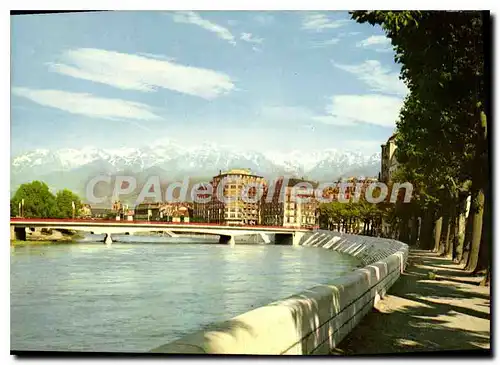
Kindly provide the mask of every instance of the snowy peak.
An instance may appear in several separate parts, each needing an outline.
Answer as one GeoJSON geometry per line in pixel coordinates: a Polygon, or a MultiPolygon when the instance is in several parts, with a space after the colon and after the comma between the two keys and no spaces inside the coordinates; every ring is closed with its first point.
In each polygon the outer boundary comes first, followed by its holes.
{"type": "Polygon", "coordinates": [[[342,151],[335,149],[308,151],[293,151],[287,152],[275,151],[265,152],[240,150],[227,146],[221,146],[211,143],[204,143],[194,147],[182,147],[170,141],[141,148],[100,149],[93,147],[87,147],[80,149],[61,149],[53,151],[42,149],[33,150],[13,158],[11,168],[12,184],[14,188],[21,183],[37,179],[49,181],[58,188],[66,187],[71,188],[98,174],[107,173],[129,172],[143,174],[149,171],[160,171],[171,176],[210,177],[222,170],[233,168],[249,168],[255,173],[265,176],[277,176],[283,174],[301,176],[316,180],[329,179],[336,179],[342,176],[377,176],[380,167],[380,153],[368,155],[355,151],[342,151]]]}

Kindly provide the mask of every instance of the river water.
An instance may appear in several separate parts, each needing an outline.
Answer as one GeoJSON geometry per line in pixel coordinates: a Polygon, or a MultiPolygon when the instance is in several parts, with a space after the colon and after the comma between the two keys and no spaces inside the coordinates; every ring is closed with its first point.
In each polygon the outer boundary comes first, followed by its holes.
{"type": "Polygon", "coordinates": [[[320,248],[265,245],[242,245],[230,246],[210,243],[200,240],[131,237],[109,246],[93,242],[15,247],[11,249],[11,350],[144,352],[173,340],[213,322],[226,320],[252,309],[286,297],[318,284],[325,283],[353,269],[358,263],[354,258],[320,248]]]}

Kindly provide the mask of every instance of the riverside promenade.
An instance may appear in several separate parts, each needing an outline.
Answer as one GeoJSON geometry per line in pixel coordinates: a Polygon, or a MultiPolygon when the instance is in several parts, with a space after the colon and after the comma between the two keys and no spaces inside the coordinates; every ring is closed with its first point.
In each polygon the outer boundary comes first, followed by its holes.
{"type": "Polygon", "coordinates": [[[467,276],[457,264],[432,252],[419,250],[410,250],[407,268],[396,283],[391,287],[388,293],[340,344],[332,353],[336,355],[359,355],[462,350],[478,350],[478,353],[487,354],[490,348],[490,287],[479,286],[480,278],[467,276]],[[429,272],[436,274],[430,276],[429,272]]]}

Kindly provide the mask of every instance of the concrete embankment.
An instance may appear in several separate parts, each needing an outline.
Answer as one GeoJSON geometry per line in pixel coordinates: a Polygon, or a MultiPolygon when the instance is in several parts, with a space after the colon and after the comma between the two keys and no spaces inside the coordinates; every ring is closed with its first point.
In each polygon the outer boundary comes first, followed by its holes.
{"type": "Polygon", "coordinates": [[[330,249],[357,257],[365,266],[331,282],[327,285],[320,285],[309,289],[290,297],[250,311],[222,323],[216,323],[202,331],[194,333],[152,350],[152,352],[167,353],[255,354],[327,354],[336,347],[339,343],[373,307],[399,277],[406,264],[408,249],[407,245],[394,240],[343,234],[329,231],[317,231],[305,234],[299,245],[319,247],[330,249]]]}

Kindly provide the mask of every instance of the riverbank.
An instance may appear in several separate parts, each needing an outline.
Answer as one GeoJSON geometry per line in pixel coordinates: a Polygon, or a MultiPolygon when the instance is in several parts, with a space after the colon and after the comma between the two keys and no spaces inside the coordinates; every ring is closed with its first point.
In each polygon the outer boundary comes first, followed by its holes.
{"type": "Polygon", "coordinates": [[[36,245],[54,244],[61,243],[75,243],[84,236],[81,232],[71,231],[63,231],[48,229],[41,228],[37,228],[34,230],[26,230],[26,240],[11,240],[11,246],[36,245]]]}
{"type": "Polygon", "coordinates": [[[389,291],[385,298],[378,302],[375,307],[339,345],[333,354],[338,355],[360,355],[431,351],[477,350],[486,354],[490,346],[490,288],[479,285],[482,277],[469,277],[452,261],[429,251],[410,250],[407,269],[389,291]],[[429,276],[429,272],[434,272],[435,276],[429,276]]]}
{"type": "Polygon", "coordinates": [[[78,243],[77,241],[72,239],[67,239],[69,240],[29,240],[25,241],[17,240],[11,240],[10,242],[10,246],[17,247],[17,246],[38,245],[45,245],[66,244],[74,244],[78,243]]]}

